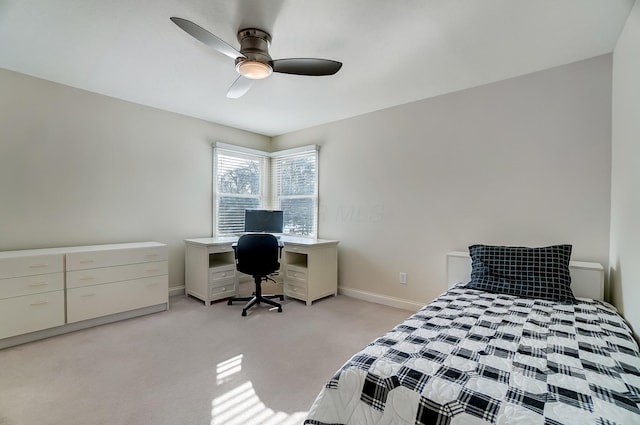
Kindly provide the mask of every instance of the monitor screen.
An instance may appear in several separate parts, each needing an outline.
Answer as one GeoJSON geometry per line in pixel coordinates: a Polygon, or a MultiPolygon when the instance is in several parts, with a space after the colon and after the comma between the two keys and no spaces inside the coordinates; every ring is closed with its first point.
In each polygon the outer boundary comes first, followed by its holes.
{"type": "Polygon", "coordinates": [[[283,210],[262,210],[258,209],[256,210],[245,210],[245,232],[283,233],[283,210]]]}

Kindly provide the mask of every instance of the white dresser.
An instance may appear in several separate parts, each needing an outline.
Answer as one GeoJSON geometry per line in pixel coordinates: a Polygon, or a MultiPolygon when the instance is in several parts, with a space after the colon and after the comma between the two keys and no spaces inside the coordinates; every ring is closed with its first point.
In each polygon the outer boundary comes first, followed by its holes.
{"type": "Polygon", "coordinates": [[[166,245],[155,243],[141,243],[139,244],[129,244],[85,247],[66,254],[66,285],[67,323],[71,323],[168,302],[168,269],[166,245]]]}
{"type": "Polygon", "coordinates": [[[0,253],[0,339],[62,325],[65,323],[64,264],[64,255],[60,253],[44,253],[33,249],[24,253],[10,252],[0,253]]]}
{"type": "Polygon", "coordinates": [[[0,252],[0,348],[6,347],[75,330],[168,309],[168,245],[157,242],[132,243],[0,252]]]}

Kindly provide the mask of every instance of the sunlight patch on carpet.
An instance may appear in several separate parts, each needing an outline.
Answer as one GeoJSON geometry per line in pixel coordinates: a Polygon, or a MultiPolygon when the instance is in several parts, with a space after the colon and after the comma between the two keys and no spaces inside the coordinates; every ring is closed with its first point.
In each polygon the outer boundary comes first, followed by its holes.
{"type": "MultiPolygon", "coordinates": [[[[212,400],[211,417],[210,425],[299,425],[306,417],[307,412],[297,412],[291,413],[277,412],[265,405],[260,399],[255,390],[251,381],[246,381],[212,400]]],[[[242,353],[218,364],[216,368],[216,381],[218,385],[230,384],[234,376],[242,371],[242,353]]]]}

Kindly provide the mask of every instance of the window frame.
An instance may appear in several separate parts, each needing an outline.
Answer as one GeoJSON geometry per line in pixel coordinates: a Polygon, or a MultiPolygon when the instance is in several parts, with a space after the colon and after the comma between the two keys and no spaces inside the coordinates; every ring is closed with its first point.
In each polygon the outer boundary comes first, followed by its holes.
{"type": "Polygon", "coordinates": [[[258,208],[269,202],[270,193],[267,183],[269,172],[268,158],[265,156],[266,152],[223,143],[213,143],[213,149],[212,200],[212,236],[229,236],[239,234],[239,230],[231,230],[227,232],[221,232],[219,226],[220,217],[219,212],[220,198],[227,197],[246,199],[258,199],[258,208]],[[238,159],[240,161],[245,160],[249,161],[254,160],[259,162],[259,178],[258,189],[259,193],[255,195],[221,192],[219,191],[218,160],[221,154],[238,159]]]}
{"type": "Polygon", "coordinates": [[[222,231],[219,227],[219,201],[222,196],[245,198],[253,197],[259,199],[259,208],[270,209],[281,209],[281,199],[307,198],[312,200],[313,206],[313,223],[311,231],[307,234],[285,233],[284,234],[298,237],[317,238],[318,233],[319,187],[319,145],[310,145],[273,152],[268,152],[220,142],[214,142],[212,148],[212,236],[234,236],[241,232],[237,230],[222,231]],[[220,193],[218,185],[218,157],[220,153],[239,158],[253,158],[261,160],[260,179],[260,192],[258,196],[246,196],[228,193],[220,193]],[[306,155],[314,155],[315,169],[314,193],[310,195],[278,196],[278,191],[275,187],[276,181],[280,181],[275,174],[280,168],[274,165],[286,158],[292,158],[306,155]]]}
{"type": "MultiPolygon", "coordinates": [[[[283,200],[302,200],[307,199],[311,201],[312,207],[311,230],[307,233],[297,233],[293,232],[285,233],[299,237],[317,238],[318,232],[318,224],[319,198],[318,194],[319,184],[319,175],[318,171],[319,159],[319,150],[317,145],[309,145],[301,147],[271,153],[270,168],[271,166],[271,177],[269,185],[271,192],[271,204],[274,209],[283,209],[282,204],[283,200]],[[313,193],[303,194],[282,194],[282,163],[290,159],[313,158],[314,180],[312,183],[312,189],[313,193]]],[[[288,217],[287,212],[285,209],[285,227],[288,217]]]]}

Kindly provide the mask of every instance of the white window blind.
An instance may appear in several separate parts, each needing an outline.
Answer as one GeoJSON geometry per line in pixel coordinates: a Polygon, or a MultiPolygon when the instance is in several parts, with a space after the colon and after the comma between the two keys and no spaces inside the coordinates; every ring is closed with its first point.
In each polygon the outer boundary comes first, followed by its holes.
{"type": "Polygon", "coordinates": [[[217,143],[214,147],[213,198],[214,206],[213,211],[214,233],[218,235],[229,235],[241,233],[244,229],[244,209],[250,209],[263,208],[266,204],[268,199],[267,192],[267,176],[268,158],[265,154],[258,151],[253,152],[247,149],[236,149],[217,143]]]}
{"type": "Polygon", "coordinates": [[[284,210],[284,233],[312,237],[317,237],[318,229],[318,151],[316,145],[307,147],[272,153],[271,158],[271,189],[272,193],[271,208],[284,210]]]}

